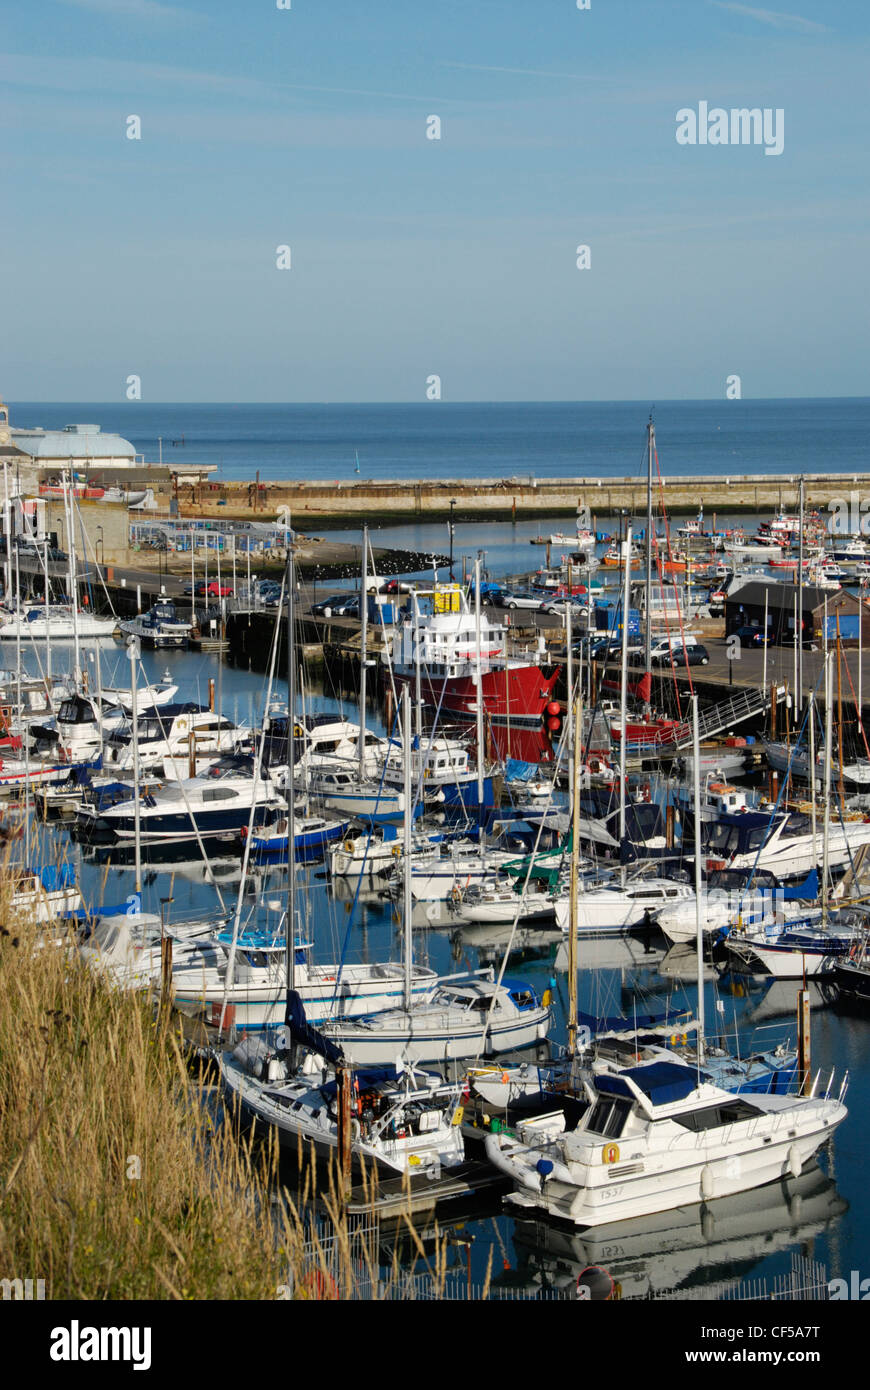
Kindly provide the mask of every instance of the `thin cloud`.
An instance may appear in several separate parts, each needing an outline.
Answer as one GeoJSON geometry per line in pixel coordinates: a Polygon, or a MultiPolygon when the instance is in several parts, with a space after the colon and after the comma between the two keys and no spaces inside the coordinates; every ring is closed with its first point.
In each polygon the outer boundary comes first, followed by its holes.
{"type": "Polygon", "coordinates": [[[828,26],[795,15],[756,8],[733,2],[733,0],[708,0],[716,7],[752,18],[763,24],[779,29],[790,29],[805,33],[830,32],[828,26]]]}
{"type": "Polygon", "coordinates": [[[87,11],[119,18],[129,17],[133,19],[181,21],[188,21],[202,17],[191,12],[160,3],[156,0],[57,0],[61,4],[87,11]]]}
{"type": "Polygon", "coordinates": [[[193,90],[237,96],[254,100],[277,101],[292,91],[371,97],[407,102],[456,102],[457,98],[409,93],[400,93],[289,82],[275,83],[161,64],[121,59],[47,57],[0,53],[0,81],[10,85],[86,92],[90,95],[145,86],[163,85],[180,88],[186,92],[193,90]]]}
{"type": "Polygon", "coordinates": [[[584,81],[610,81],[610,78],[598,75],[592,76],[581,74],[530,69],[447,62],[440,65],[444,67],[473,71],[546,77],[558,77],[584,81]]]}

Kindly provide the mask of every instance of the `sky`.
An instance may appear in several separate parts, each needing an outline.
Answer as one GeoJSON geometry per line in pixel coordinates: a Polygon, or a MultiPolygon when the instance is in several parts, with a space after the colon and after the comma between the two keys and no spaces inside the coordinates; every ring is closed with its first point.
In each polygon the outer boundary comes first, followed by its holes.
{"type": "Polygon", "coordinates": [[[868,396],[868,74],[870,9],[863,0],[772,0],[786,10],[712,0],[546,0],[39,0],[7,0],[0,72],[3,183],[0,395],[7,400],[121,401],[137,376],[143,401],[423,401],[439,390],[443,401],[717,399],[737,376],[742,397],[868,396]],[[679,112],[709,107],[780,110],[781,154],[766,154],[764,144],[678,144],[679,112]]]}

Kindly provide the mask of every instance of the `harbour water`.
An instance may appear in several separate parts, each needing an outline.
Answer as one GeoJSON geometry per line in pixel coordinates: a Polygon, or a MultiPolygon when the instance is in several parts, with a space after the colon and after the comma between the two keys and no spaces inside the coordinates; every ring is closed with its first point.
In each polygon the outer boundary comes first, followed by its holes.
{"type": "MultiPolygon", "coordinates": [[[[483,1199],[464,1219],[456,1240],[469,1240],[472,1280],[482,1284],[490,1258],[497,1284],[533,1290],[566,1288],[590,1262],[606,1267],[625,1296],[703,1297],[707,1286],[785,1273],[796,1251],[824,1264],[830,1278],[849,1278],[851,1269],[861,1270],[870,1233],[870,1198],[864,1176],[870,1094],[867,1018],[854,1017],[834,1006],[823,986],[813,989],[813,1069],[821,1069],[824,1084],[831,1070],[850,1071],[849,1118],[820,1156],[821,1174],[781,1183],[758,1202],[756,1193],[710,1209],[712,1215],[673,1213],[656,1221],[625,1223],[617,1234],[592,1242],[536,1221],[518,1221],[503,1212],[499,1199],[483,1199]]],[[[665,1004],[693,1013],[696,1003],[694,960],[666,954],[667,942],[658,935],[647,940],[590,942],[580,960],[580,1008],[598,1015],[660,1012],[665,1004]]],[[[400,959],[401,922],[394,903],[371,892],[331,891],[322,865],[307,866],[301,899],[303,925],[317,960],[334,960],[346,948],[350,959],[400,959]]],[[[711,975],[704,986],[710,1032],[739,1033],[741,1050],[768,1048],[796,1036],[796,985],[711,975]]],[[[86,903],[121,902],[134,890],[134,869],[109,852],[75,846],[63,825],[36,822],[30,860],[68,860],[76,865],[86,903]]],[[[444,973],[499,962],[508,929],[458,930],[442,907],[415,915],[417,959],[444,973]]],[[[143,847],[143,909],[157,913],[163,901],[172,921],[214,907],[215,892],[192,844],[171,861],[143,847]]],[[[559,932],[525,932],[507,973],[527,979],[541,992],[553,989],[555,1013],[554,1043],[566,1042],[566,955],[559,932]]],[[[217,658],[204,653],[143,653],[143,664],[151,681],[168,672],[183,698],[206,702],[209,679],[218,676],[217,658]]],[[[255,723],[264,710],[264,677],[225,666],[218,679],[222,710],[235,721],[255,723]]],[[[244,893],[243,918],[275,923],[286,902],[286,870],[259,871],[244,893]]],[[[232,852],[212,860],[212,872],[228,911],[234,910],[239,887],[240,857],[232,852]]],[[[103,684],[125,684],[129,665],[122,647],[103,644],[99,652],[103,684]]],[[[340,709],[339,701],[308,680],[309,710],[316,713],[340,709]]],[[[450,1259],[464,1269],[467,1246],[456,1244],[450,1259]]],[[[37,652],[28,651],[24,665],[36,672],[37,652]]],[[[440,1218],[441,1231],[451,1232],[450,1214],[440,1218]]],[[[526,541],[515,563],[529,563],[526,541]]],[[[286,685],[278,681],[274,695],[286,700],[286,685]]],[[[63,668],[63,647],[57,648],[55,671],[63,668]]],[[[372,725],[383,727],[373,710],[372,725]]]]}

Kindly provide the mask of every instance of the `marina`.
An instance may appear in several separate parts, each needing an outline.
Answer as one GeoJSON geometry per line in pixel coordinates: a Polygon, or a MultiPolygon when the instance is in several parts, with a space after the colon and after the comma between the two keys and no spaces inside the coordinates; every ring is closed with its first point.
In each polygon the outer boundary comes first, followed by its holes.
{"type": "MultiPolygon", "coordinates": [[[[808,551],[822,568],[828,547],[800,479],[795,513],[727,515],[709,532],[701,515],[678,530],[647,482],[647,516],[615,512],[571,533],[552,519],[543,563],[530,567],[533,521],[478,526],[472,554],[449,525],[447,555],[399,526],[333,543],[331,575],[304,558],[318,547],[285,525],[274,554],[240,562],[233,524],[214,508],[218,544],[198,555],[179,521],[156,562],[110,566],[88,558],[91,498],[61,474],[68,553],[11,481],[7,465],[4,626],[16,661],[3,672],[2,821],[21,879],[14,906],[45,936],[70,930],[80,961],[102,978],[177,1011],[191,1056],[215,1070],[212,1094],[262,1136],[278,1135],[284,1168],[296,1173],[302,1145],[338,1167],[348,1220],[461,1223],[468,1235],[468,1280],[485,1281],[494,1248],[504,1252],[501,1294],[529,1276],[559,1282],[572,1242],[631,1242],[669,1222],[671,1207],[690,1214],[671,1248],[682,1297],[700,1297],[709,1275],[703,1232],[734,1219],[734,1267],[759,1194],[822,1189],[811,1258],[836,1279],[862,1215],[867,918],[864,698],[870,632],[858,546],[839,562],[853,567],[824,589],[792,582],[808,551]],[[727,547],[729,529],[757,538],[727,547]]],[[[777,1280],[807,1243],[784,1236],[750,1264],[758,1277],[777,1280]]],[[[622,1297],[643,1297],[644,1282],[621,1278],[622,1297]]],[[[715,1270],[728,1283],[728,1238],[715,1270]]],[[[142,537],[142,518],[129,511],[130,536],[142,537]]]]}

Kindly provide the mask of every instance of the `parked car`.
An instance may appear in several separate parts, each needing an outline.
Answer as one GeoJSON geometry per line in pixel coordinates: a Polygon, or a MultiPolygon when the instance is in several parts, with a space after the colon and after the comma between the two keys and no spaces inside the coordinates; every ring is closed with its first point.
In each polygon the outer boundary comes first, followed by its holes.
{"type": "Polygon", "coordinates": [[[553,599],[543,599],[540,606],[540,612],[545,613],[563,615],[567,612],[569,607],[573,617],[588,612],[588,600],[583,596],[575,595],[570,597],[564,596],[553,599]]]}
{"type": "Polygon", "coordinates": [[[201,580],[192,585],[187,585],[184,590],[185,595],[199,597],[213,597],[217,598],[232,597],[234,592],[232,587],[214,580],[210,581],[201,580]]]}
{"type": "Polygon", "coordinates": [[[346,602],[348,597],[347,593],[336,594],[318,601],[312,605],[311,610],[312,615],[321,617],[334,612],[346,602]]]}
{"type": "Polygon", "coordinates": [[[492,597],[491,601],[497,606],[512,610],[520,609],[531,610],[540,610],[542,603],[542,598],[529,590],[516,589],[518,590],[504,590],[492,597]]]}
{"type": "MultiPolygon", "coordinates": [[[[655,644],[650,655],[650,666],[655,667],[670,665],[672,660],[676,666],[701,664],[706,665],[710,661],[707,649],[693,639],[676,639],[672,643],[664,642],[655,644]]],[[[643,653],[640,653],[640,660],[643,661],[643,653]]]]}
{"type": "Polygon", "coordinates": [[[333,595],[312,605],[311,612],[313,616],[351,616],[360,617],[359,594],[343,594],[333,595]]]}
{"type": "Polygon", "coordinates": [[[729,637],[734,636],[738,637],[742,646],[759,647],[766,645],[769,638],[765,639],[765,634],[762,628],[750,625],[743,625],[730,634],[729,637]]]}

